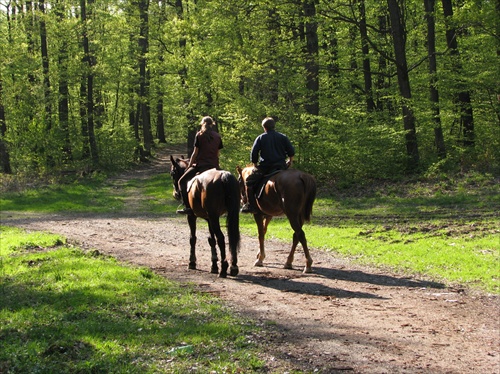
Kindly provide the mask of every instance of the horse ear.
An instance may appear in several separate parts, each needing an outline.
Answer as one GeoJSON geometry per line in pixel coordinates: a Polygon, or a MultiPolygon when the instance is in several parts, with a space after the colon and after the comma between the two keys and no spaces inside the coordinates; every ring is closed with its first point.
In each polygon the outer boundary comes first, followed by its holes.
{"type": "Polygon", "coordinates": [[[242,171],[242,169],[238,164],[236,168],[236,169],[239,175],[241,175],[242,171]]]}
{"type": "Polygon", "coordinates": [[[178,168],[178,158],[177,160],[172,157],[174,156],[170,155],[170,159],[171,163],[174,167],[178,168]]]}

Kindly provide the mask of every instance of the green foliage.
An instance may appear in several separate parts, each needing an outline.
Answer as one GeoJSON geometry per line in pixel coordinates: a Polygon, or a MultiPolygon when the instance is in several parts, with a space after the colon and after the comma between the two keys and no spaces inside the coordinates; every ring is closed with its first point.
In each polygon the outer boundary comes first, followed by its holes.
{"type": "MultiPolygon", "coordinates": [[[[383,3],[365,0],[369,44],[367,56],[362,53],[358,8],[347,3],[317,2],[315,19],[306,18],[299,3],[259,1],[232,3],[218,0],[190,3],[178,8],[170,3],[149,3],[149,11],[146,96],[153,136],[157,137],[156,126],[163,116],[167,142],[185,142],[188,130],[196,127],[201,116],[209,114],[216,118],[231,156],[229,166],[248,160],[248,151],[254,138],[260,131],[260,120],[268,114],[278,118],[278,128],[289,136],[298,149],[297,165],[324,180],[333,179],[344,186],[383,179],[401,179],[406,173],[405,137],[390,34],[384,31],[390,25],[382,25],[387,10],[383,3]],[[312,96],[307,86],[307,65],[317,61],[319,115],[311,114],[306,108],[312,96]],[[317,21],[319,50],[313,58],[306,53],[304,24],[317,21]],[[365,92],[365,59],[370,65],[372,92],[365,92]],[[372,112],[366,108],[369,95],[377,106],[372,112]]],[[[93,63],[90,68],[83,62],[82,25],[78,7],[71,12],[59,11],[70,4],[48,2],[43,18],[47,27],[49,70],[45,76],[41,63],[39,13],[33,18],[22,8],[14,18],[12,7],[0,9],[0,30],[6,37],[0,39],[0,79],[2,83],[1,104],[5,111],[6,134],[0,136],[7,146],[13,173],[32,177],[71,170],[86,173],[97,169],[112,170],[126,167],[139,158],[138,148],[145,142],[141,108],[138,40],[141,27],[138,4],[111,2],[87,4],[90,19],[87,25],[93,63]],[[90,158],[82,84],[85,73],[93,73],[95,132],[99,162],[96,166],[90,158]],[[68,122],[61,115],[61,84],[68,84],[68,122]],[[48,78],[50,86],[46,88],[44,78],[48,78]]],[[[446,42],[446,26],[441,5],[436,5],[437,88],[440,96],[439,108],[447,155],[445,160],[439,159],[435,147],[434,120],[429,101],[429,73],[427,57],[427,33],[423,3],[405,2],[406,53],[412,97],[407,103],[415,114],[420,161],[418,171],[425,174],[473,171],[500,175],[500,134],[497,84],[499,75],[496,31],[498,15],[494,2],[481,0],[454,5],[454,16],[446,22],[458,30],[458,55],[451,54],[446,42]],[[475,146],[463,145],[463,132],[456,102],[459,91],[471,93],[474,120],[475,146]]]]}
{"type": "Polygon", "coordinates": [[[17,230],[2,227],[2,241],[19,242],[19,246],[13,245],[16,255],[5,253],[0,274],[2,301],[0,312],[0,360],[2,369],[12,373],[33,372],[91,372],[124,373],[185,372],[191,368],[195,356],[198,370],[205,372],[222,368],[234,372],[259,370],[263,365],[258,357],[256,344],[242,338],[252,332],[253,326],[235,315],[217,299],[207,294],[198,293],[192,288],[168,281],[147,269],[128,267],[118,264],[114,259],[103,256],[96,251],[85,253],[79,249],[65,247],[54,250],[51,246],[60,244],[58,239],[52,243],[42,235],[32,238],[35,248],[47,247],[42,251],[31,251],[18,237],[29,234],[17,230]]]}

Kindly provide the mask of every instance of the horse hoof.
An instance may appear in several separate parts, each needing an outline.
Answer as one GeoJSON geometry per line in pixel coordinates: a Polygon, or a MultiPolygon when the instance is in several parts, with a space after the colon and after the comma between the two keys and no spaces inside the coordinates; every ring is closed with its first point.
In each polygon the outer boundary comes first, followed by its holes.
{"type": "Polygon", "coordinates": [[[196,270],[196,263],[189,263],[188,268],[190,270],[196,270]]]}
{"type": "Polygon", "coordinates": [[[211,269],[211,273],[214,274],[218,274],[218,272],[219,272],[217,267],[212,267],[211,269]]]}
{"type": "Polygon", "coordinates": [[[257,260],[256,262],[255,260],[254,266],[257,267],[263,267],[263,262],[261,260],[257,260]]]}
{"type": "Polygon", "coordinates": [[[308,267],[304,268],[303,272],[304,274],[308,274],[313,273],[312,268],[306,268],[308,267]]]}
{"type": "Polygon", "coordinates": [[[219,278],[227,278],[227,273],[222,273],[222,271],[219,275],[219,278]]]}
{"type": "Polygon", "coordinates": [[[238,275],[239,271],[239,268],[237,267],[232,267],[230,270],[230,275],[234,277],[238,275]]]}
{"type": "Polygon", "coordinates": [[[294,268],[293,267],[292,264],[290,264],[286,263],[283,268],[286,269],[290,270],[294,268]]]}

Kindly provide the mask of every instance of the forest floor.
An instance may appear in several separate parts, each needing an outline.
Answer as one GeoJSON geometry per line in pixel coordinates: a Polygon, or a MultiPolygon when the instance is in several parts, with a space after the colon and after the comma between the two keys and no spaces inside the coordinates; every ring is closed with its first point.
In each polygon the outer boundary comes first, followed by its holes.
{"type": "MultiPolygon", "coordinates": [[[[371,373],[500,373],[500,297],[465,288],[451,287],[438,283],[355,264],[324,251],[311,249],[314,274],[302,274],[304,260],[299,247],[292,271],[282,269],[291,244],[272,240],[266,240],[266,258],[264,267],[253,267],[258,245],[256,237],[243,236],[238,261],[241,274],[223,280],[210,272],[210,250],[204,237],[208,236],[205,222],[199,220],[197,253],[199,270],[187,270],[189,255],[189,232],[186,218],[181,216],[137,213],[137,208],[144,197],[137,193],[130,193],[126,210],[115,214],[35,214],[2,212],[1,223],[33,230],[43,230],[63,235],[84,249],[95,249],[129,263],[150,268],[166,278],[195,284],[198,290],[216,295],[222,299],[236,312],[255,321],[263,329],[248,340],[254,340],[263,347],[261,356],[270,372],[371,373]]],[[[118,192],[131,179],[146,178],[162,172],[169,183],[169,153],[179,155],[179,149],[163,149],[151,163],[113,178],[110,182],[118,192]]]]}

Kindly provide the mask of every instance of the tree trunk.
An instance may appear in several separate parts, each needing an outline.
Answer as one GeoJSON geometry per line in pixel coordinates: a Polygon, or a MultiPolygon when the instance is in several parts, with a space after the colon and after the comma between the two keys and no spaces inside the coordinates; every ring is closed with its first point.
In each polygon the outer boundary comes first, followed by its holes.
{"type": "Polygon", "coordinates": [[[86,134],[88,137],[88,151],[83,152],[89,154],[92,163],[92,167],[97,167],[99,160],[96,138],[95,136],[94,117],[94,113],[93,84],[94,80],[93,71],[93,67],[95,64],[95,57],[91,54],[87,26],[88,18],[91,18],[91,9],[93,4],[93,0],[88,0],[89,10],[87,11],[86,5],[86,0],[80,0],[81,11],[82,31],[83,32],[82,39],[84,53],[83,62],[84,73],[81,90],[81,94],[85,94],[83,105],[85,110],[86,134]]]}
{"type": "Polygon", "coordinates": [[[475,142],[475,134],[473,116],[473,111],[470,92],[465,87],[465,82],[460,78],[462,73],[462,66],[459,53],[456,28],[454,26],[450,26],[450,20],[453,16],[452,0],[442,0],[443,12],[445,17],[445,21],[447,25],[446,34],[447,44],[452,57],[453,71],[458,78],[457,80],[460,88],[456,94],[456,103],[457,103],[460,116],[460,126],[463,137],[463,144],[469,146],[473,146],[475,142]]]}
{"type": "MultiPolygon", "coordinates": [[[[164,118],[164,104],[163,100],[164,92],[162,85],[162,81],[157,86],[157,90],[156,94],[157,98],[156,107],[156,135],[159,143],[166,143],[165,131],[164,118]]],[[[158,1],[158,6],[160,10],[159,17],[159,23],[162,24],[166,22],[165,10],[166,4],[164,1],[158,1]]],[[[160,48],[159,61],[160,70],[158,73],[160,78],[164,76],[165,72],[163,68],[164,61],[163,54],[164,50],[160,48]]]]}
{"type": "MultiPolygon", "coordinates": [[[[386,78],[387,72],[387,59],[385,55],[380,52],[378,60],[378,66],[379,74],[376,82],[377,94],[377,100],[376,104],[377,110],[381,112],[385,109],[392,113],[394,111],[390,101],[386,97],[385,93],[389,87],[389,83],[386,78]]],[[[385,38],[390,32],[388,27],[387,16],[385,14],[378,17],[378,22],[379,28],[382,38],[385,38]]]]}
{"type": "Polygon", "coordinates": [[[44,0],[41,0],[39,3],[40,10],[42,14],[40,18],[40,46],[42,62],[43,80],[43,88],[45,104],[45,114],[46,128],[49,132],[52,127],[52,123],[51,92],[51,87],[49,73],[49,60],[47,42],[47,35],[45,17],[45,5],[44,0]]]}
{"type": "Polygon", "coordinates": [[[373,97],[371,68],[370,63],[369,52],[368,37],[366,19],[365,0],[360,0],[359,3],[360,21],[359,25],[361,44],[363,59],[364,90],[366,103],[368,112],[372,112],[375,108],[375,105],[373,97]]]}
{"type": "MultiPolygon", "coordinates": [[[[58,108],[59,130],[62,143],[62,150],[64,157],[64,161],[72,160],[72,152],[69,131],[69,97],[68,74],[68,53],[66,45],[64,41],[60,46],[58,59],[59,71],[59,77],[58,90],[59,94],[58,103],[58,108]]],[[[55,5],[55,10],[59,22],[64,22],[64,4],[62,1],[58,1],[55,5]]],[[[64,38],[66,36],[60,36],[64,38]]]]}
{"type": "MultiPolygon", "coordinates": [[[[186,141],[187,157],[190,157],[194,150],[194,140],[198,127],[194,124],[195,120],[194,116],[191,112],[191,109],[188,109],[186,116],[188,124],[186,135],[186,141]]],[[[183,90],[182,94],[184,107],[190,108],[189,102],[190,101],[187,95],[187,83],[188,67],[184,64],[178,72],[183,90]]],[[[183,5],[182,0],[175,0],[175,4],[176,14],[179,19],[182,20],[185,18],[183,5]]],[[[178,40],[181,56],[184,57],[185,55],[185,50],[187,43],[186,37],[182,37],[178,40]]]]}
{"type": "Polygon", "coordinates": [[[7,130],[6,122],[5,117],[5,111],[3,101],[3,81],[0,76],[0,160],[1,172],[8,174],[11,174],[12,172],[10,160],[10,156],[5,138],[7,130]]]}
{"type": "Polygon", "coordinates": [[[418,168],[419,162],[419,154],[416,134],[415,117],[411,107],[411,86],[410,86],[405,47],[406,47],[406,37],[402,14],[403,10],[398,3],[398,0],[387,0],[390,18],[397,73],[398,82],[400,93],[402,97],[402,104],[403,120],[405,132],[405,140],[408,159],[407,169],[410,173],[414,171],[418,168]]]}
{"type": "Polygon", "coordinates": [[[425,8],[427,25],[427,39],[429,63],[430,85],[430,97],[434,127],[434,132],[435,144],[438,156],[442,159],[446,157],[446,150],[441,123],[439,101],[439,93],[437,87],[437,67],[435,43],[435,20],[434,16],[435,6],[435,0],[424,0],[424,4],[425,8]]]}
{"type": "Polygon", "coordinates": [[[319,73],[318,58],[319,50],[317,29],[319,28],[316,19],[316,9],[315,0],[304,0],[303,6],[305,21],[304,28],[305,26],[306,60],[305,64],[306,76],[306,84],[307,92],[305,108],[307,113],[315,116],[319,115],[319,73]]]}
{"type": "Polygon", "coordinates": [[[139,72],[140,86],[139,90],[140,110],[140,122],[142,126],[145,157],[149,157],[151,155],[151,151],[153,140],[151,129],[149,94],[149,74],[147,64],[147,56],[149,49],[149,19],[148,14],[149,4],[149,0],[139,0],[138,4],[139,8],[140,22],[140,35],[138,41],[139,51],[140,55],[139,60],[139,72]]]}
{"type": "MultiPolygon", "coordinates": [[[[272,6],[268,13],[267,28],[270,35],[269,43],[269,47],[272,56],[277,56],[276,50],[277,42],[277,37],[280,32],[279,16],[276,7],[272,6]]],[[[269,91],[269,100],[272,105],[277,105],[279,98],[279,81],[277,75],[273,74],[270,78],[268,93],[269,91]]],[[[276,61],[276,59],[272,59],[269,69],[272,71],[278,71],[280,70],[276,61]]]]}

